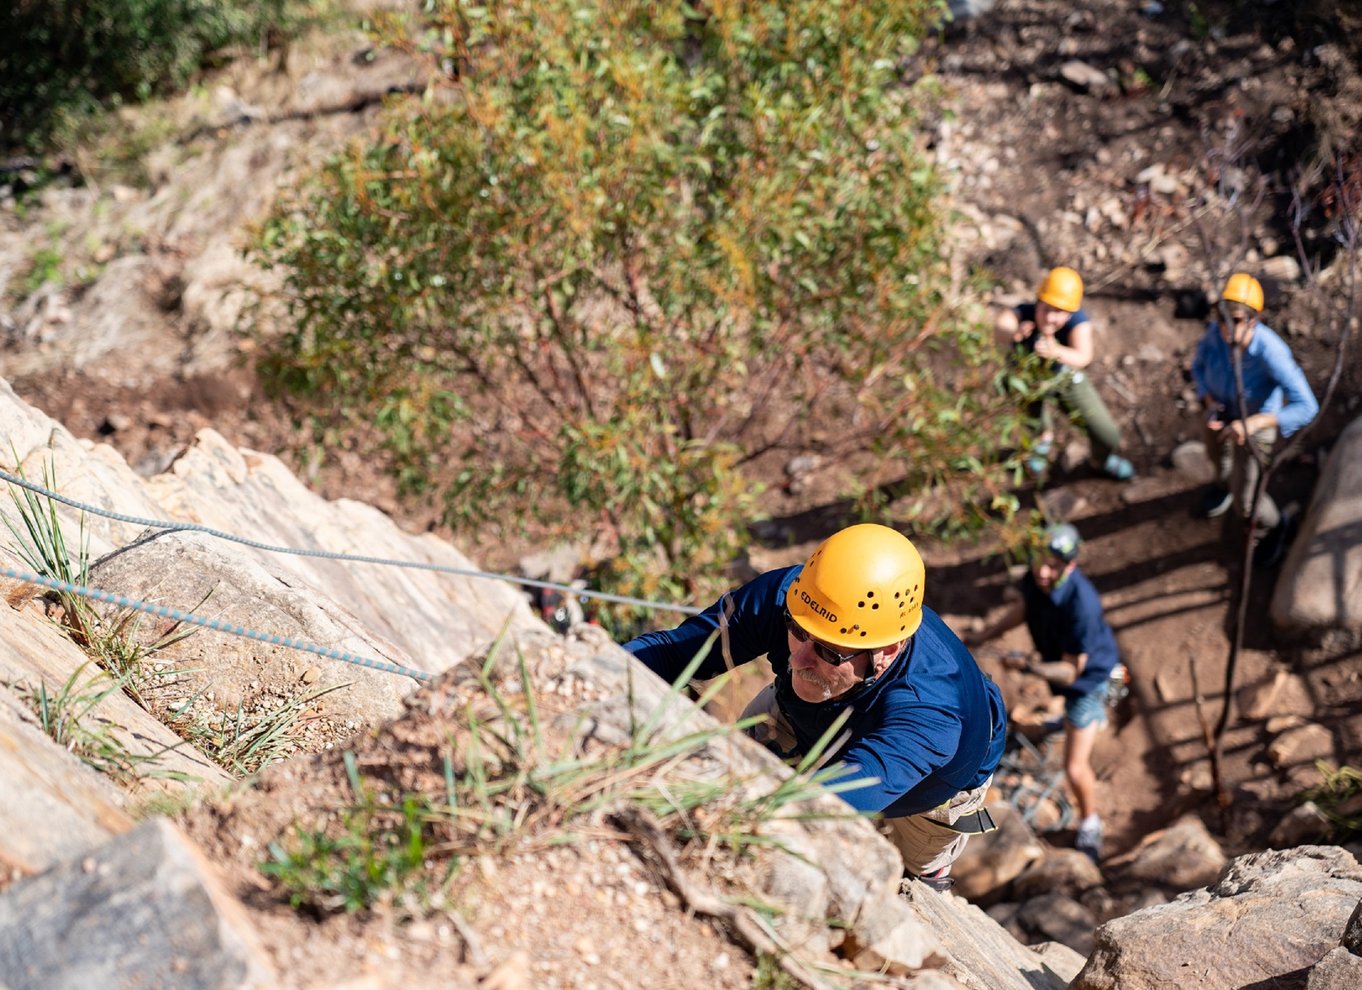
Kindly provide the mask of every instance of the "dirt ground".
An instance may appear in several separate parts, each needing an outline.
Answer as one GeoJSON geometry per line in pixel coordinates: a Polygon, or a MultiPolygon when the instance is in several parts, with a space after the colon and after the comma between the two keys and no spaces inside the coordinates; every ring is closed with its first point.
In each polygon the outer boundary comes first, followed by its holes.
{"type": "MultiPolygon", "coordinates": [[[[1092,374],[1119,423],[1139,477],[1125,484],[1095,476],[1085,465],[1057,465],[1041,485],[1021,493],[1075,522],[1086,541],[1080,562],[1099,590],[1134,677],[1132,703],[1096,750],[1113,884],[1119,856],[1184,812],[1199,813],[1232,855],[1260,847],[1301,789],[1319,780],[1314,759],[1354,763],[1362,743],[1362,648],[1343,634],[1308,643],[1284,639],[1266,619],[1275,573],[1253,575],[1237,689],[1276,689],[1261,718],[1233,717],[1225,741],[1224,780],[1233,802],[1220,809],[1212,789],[1206,730],[1218,719],[1241,576],[1239,533],[1232,523],[1193,518],[1201,482],[1171,465],[1173,448],[1196,435],[1198,419],[1188,403],[1189,366],[1203,323],[1196,294],[1215,285],[1207,255],[1223,260],[1237,251],[1245,267],[1293,254],[1298,232],[1308,261],[1331,277],[1268,279],[1268,323],[1284,333],[1319,394],[1330,375],[1340,330],[1341,265],[1317,211],[1293,232],[1288,164],[1306,148],[1350,133],[1359,116],[1357,49],[1340,49],[1282,5],[1189,6],[1104,0],[1080,7],[1054,0],[1004,0],[986,16],[935,36],[904,71],[909,81],[935,72],[944,86],[940,104],[929,112],[929,146],[956,178],[963,258],[989,272],[996,303],[1023,301],[1047,266],[1079,267],[1089,285],[1084,305],[1098,326],[1100,359],[1092,374]],[[1194,191],[1245,162],[1261,162],[1272,179],[1241,224],[1195,206],[1194,191]],[[1327,729],[1333,746],[1273,762],[1267,748],[1285,724],[1267,717],[1315,722],[1327,729]],[[1258,142],[1236,164],[1223,154],[1232,132],[1258,142]],[[1102,81],[1070,82],[1072,59],[1097,69],[1102,81]]],[[[400,502],[391,483],[353,450],[316,469],[302,463],[308,439],[262,396],[249,371],[147,384],[130,367],[123,378],[93,380],[60,373],[13,383],[21,395],[83,436],[108,440],[135,466],[161,466],[202,427],[211,426],[236,444],[279,453],[326,495],[369,500],[415,530],[439,529],[428,508],[400,502]]],[[[944,544],[924,538],[929,604],[963,631],[1001,604],[1009,577],[991,545],[944,544]]],[[[768,532],[789,537],[753,554],[758,567],[799,561],[830,528],[837,481],[830,475],[793,494],[774,484],[768,532]]],[[[1272,487],[1280,502],[1304,507],[1331,440],[1358,412],[1362,370],[1353,358],[1334,399],[1272,487]]],[[[1026,687],[996,662],[1000,650],[1027,645],[1021,629],[979,654],[1015,699],[1026,687]]],[[[482,566],[509,569],[534,545],[465,546],[482,566]]],[[[591,942],[569,950],[585,958],[600,952],[591,942]]]]}

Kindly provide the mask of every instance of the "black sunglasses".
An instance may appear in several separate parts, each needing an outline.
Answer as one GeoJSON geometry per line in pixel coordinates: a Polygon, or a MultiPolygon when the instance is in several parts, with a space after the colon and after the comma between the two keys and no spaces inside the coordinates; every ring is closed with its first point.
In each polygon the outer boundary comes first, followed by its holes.
{"type": "Polygon", "coordinates": [[[839,653],[826,644],[812,639],[811,635],[796,622],[787,607],[783,614],[788,633],[800,643],[810,642],[817,657],[832,666],[840,666],[850,662],[866,651],[862,650],[856,650],[846,654],[839,653]]]}

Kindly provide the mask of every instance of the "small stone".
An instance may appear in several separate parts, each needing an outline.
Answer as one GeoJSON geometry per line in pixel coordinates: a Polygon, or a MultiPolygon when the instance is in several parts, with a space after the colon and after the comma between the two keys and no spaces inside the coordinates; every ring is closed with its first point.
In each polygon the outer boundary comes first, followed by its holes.
{"type": "Polygon", "coordinates": [[[321,672],[318,667],[314,666],[308,668],[302,675],[301,679],[303,683],[309,685],[316,682],[320,678],[321,672]]]}

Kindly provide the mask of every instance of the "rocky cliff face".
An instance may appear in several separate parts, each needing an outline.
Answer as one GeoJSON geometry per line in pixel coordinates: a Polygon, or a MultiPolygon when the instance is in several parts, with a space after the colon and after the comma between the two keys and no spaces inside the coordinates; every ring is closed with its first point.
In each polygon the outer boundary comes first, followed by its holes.
{"type": "MultiPolygon", "coordinates": [[[[80,441],[0,387],[0,422],[17,458],[12,472],[47,482],[66,497],[137,521],[106,518],[57,504],[58,525],[73,545],[83,526],[89,542],[89,584],[162,609],[133,622],[126,604],[98,603],[97,635],[72,636],[73,605],[25,581],[7,577],[0,635],[0,853],[9,875],[0,899],[0,982],[9,987],[311,987],[749,985],[776,969],[807,986],[855,986],[875,971],[899,987],[1061,988],[1085,962],[1062,944],[1030,950],[969,902],[910,884],[902,893],[894,850],[832,796],[779,798],[791,775],[762,749],[727,733],[588,625],[560,638],[542,625],[510,583],[466,574],[476,566],[440,540],[404,533],[376,509],[315,497],[274,458],[230,447],[209,430],[166,473],[143,480],[108,448],[80,441]],[[389,816],[420,794],[431,831],[416,869],[443,864],[441,889],[399,887],[348,912],[336,901],[345,891],[314,873],[314,899],[260,868],[311,835],[389,816]],[[292,712],[267,751],[279,760],[256,775],[237,743],[280,712],[292,712]],[[108,632],[144,650],[120,675],[92,660],[92,640],[108,632]],[[454,797],[471,776],[482,775],[485,804],[471,833],[454,797]],[[262,550],[259,545],[407,561],[406,567],[262,550]],[[524,758],[514,802],[495,804],[508,763],[524,758]],[[166,645],[188,612],[214,624],[166,645]],[[201,524],[217,534],[148,528],[146,519],[201,524]],[[636,796],[672,794],[670,810],[636,796]],[[695,804],[680,798],[700,786],[711,796],[695,804]]],[[[1307,851],[1232,869],[1197,897],[1101,928],[1082,986],[1118,985],[1140,946],[1169,924],[1170,911],[1254,912],[1257,954],[1235,953],[1235,981],[1303,973],[1339,945],[1362,886],[1355,859],[1341,850],[1307,851]],[[1308,939],[1300,939],[1302,896],[1256,896],[1265,872],[1311,889],[1308,939]],[[1274,937],[1293,951],[1268,951],[1274,937]]],[[[1218,972],[1213,941],[1186,935],[1187,950],[1218,972]]],[[[27,525],[11,500],[0,511],[17,528],[27,525]]],[[[1329,972],[1353,965],[1346,947],[1329,972]]]]}

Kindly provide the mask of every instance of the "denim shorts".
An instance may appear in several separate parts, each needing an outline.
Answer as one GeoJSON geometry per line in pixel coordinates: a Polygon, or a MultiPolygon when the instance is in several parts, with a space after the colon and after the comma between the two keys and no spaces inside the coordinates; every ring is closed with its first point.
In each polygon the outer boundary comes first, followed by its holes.
{"type": "Polygon", "coordinates": [[[1104,679],[1100,685],[1088,693],[1079,697],[1066,699],[1065,710],[1065,722],[1078,730],[1093,725],[1101,726],[1107,723],[1106,704],[1109,688],[1109,681],[1104,679]]]}

